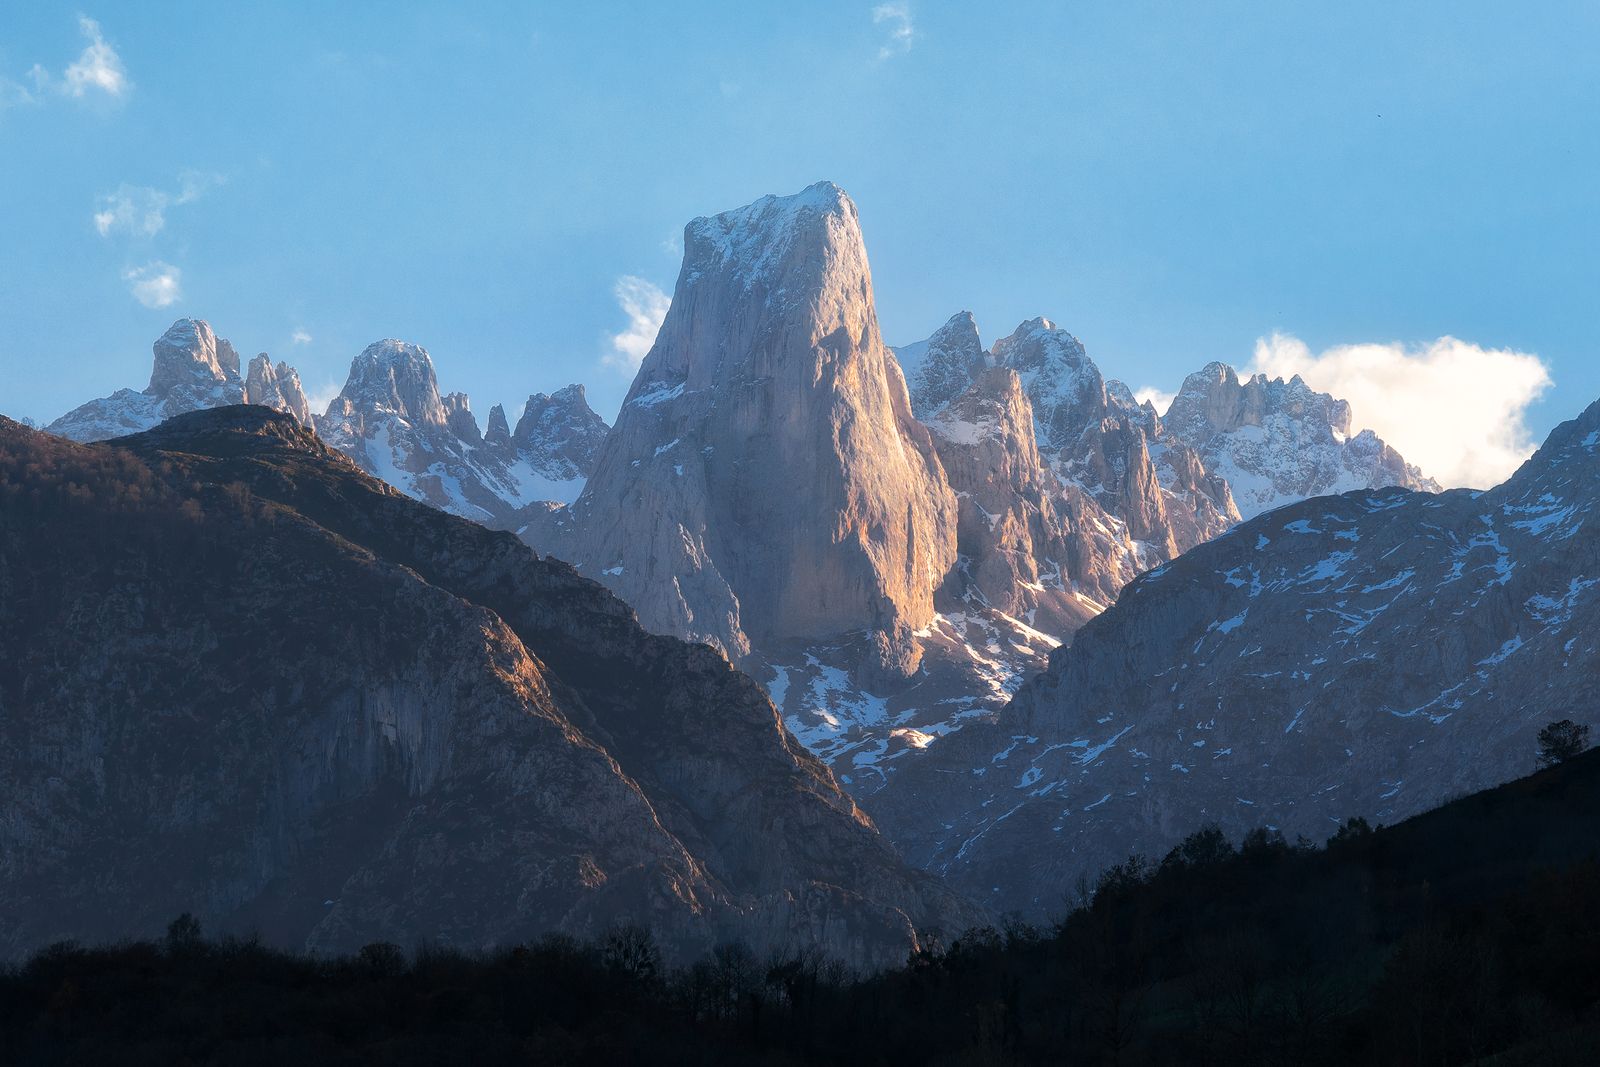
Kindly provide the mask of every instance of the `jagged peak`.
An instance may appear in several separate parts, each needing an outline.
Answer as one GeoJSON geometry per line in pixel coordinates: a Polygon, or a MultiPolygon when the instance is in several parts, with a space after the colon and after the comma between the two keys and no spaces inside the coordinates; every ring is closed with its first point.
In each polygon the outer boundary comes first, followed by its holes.
{"type": "Polygon", "coordinates": [[[1025,365],[1041,359],[1066,359],[1076,365],[1087,361],[1087,354],[1082,342],[1068,331],[1060,328],[1050,319],[1040,316],[1021,323],[1010,335],[996,341],[992,352],[996,361],[1016,365],[1020,361],[1025,365]]]}
{"type": "Polygon", "coordinates": [[[210,324],[202,319],[182,318],[175,321],[152,345],[154,359],[150,380],[145,392],[153,396],[164,396],[176,387],[236,382],[239,378],[239,356],[228,341],[218,338],[210,324]]]}
{"type": "Polygon", "coordinates": [[[580,383],[573,383],[550,394],[539,392],[529,396],[512,436],[516,440],[526,442],[547,432],[549,427],[559,425],[575,431],[602,435],[608,427],[604,420],[588,406],[585,387],[580,383]]]}
{"type": "Polygon", "coordinates": [[[501,445],[510,441],[511,435],[508,421],[504,408],[501,404],[496,404],[491,407],[483,440],[490,445],[501,445]]]}
{"type": "Polygon", "coordinates": [[[906,379],[913,411],[917,418],[926,419],[960,395],[988,365],[974,317],[970,311],[962,311],[952,316],[927,339],[893,349],[906,379]]]}
{"type": "Polygon", "coordinates": [[[434,366],[430,354],[421,346],[391,337],[371,343],[353,360],[346,384],[330,409],[331,414],[340,399],[359,410],[400,415],[416,423],[444,426],[447,420],[445,404],[439,393],[434,366]]]}

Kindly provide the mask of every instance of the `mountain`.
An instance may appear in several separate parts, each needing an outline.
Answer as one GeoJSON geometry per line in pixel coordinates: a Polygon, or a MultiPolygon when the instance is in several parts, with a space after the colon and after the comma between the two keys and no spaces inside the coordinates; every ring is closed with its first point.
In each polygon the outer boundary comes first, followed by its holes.
{"type": "Polygon", "coordinates": [[[1352,412],[1349,403],[1313,390],[1297,375],[1287,382],[1257,374],[1242,382],[1232,367],[1214,362],[1186,378],[1163,421],[1170,435],[1195,450],[1207,470],[1228,481],[1244,518],[1310,497],[1392,485],[1432,492],[1441,488],[1367,429],[1351,436],[1352,412]]]}
{"type": "Polygon", "coordinates": [[[487,434],[480,430],[465,393],[440,394],[432,358],[423,347],[390,338],[371,344],[354,359],[345,386],[315,423],[326,442],[346,453],[364,470],[420,501],[495,528],[516,529],[552,505],[572,502],[592,472],[608,427],[588,406],[582,385],[572,385],[551,395],[531,394],[514,434],[500,405],[491,409],[487,434]]]}
{"type": "Polygon", "coordinates": [[[856,630],[867,633],[866,666],[888,679],[916,673],[918,652],[912,633],[933,618],[933,591],[955,560],[956,509],[927,430],[912,417],[903,380],[879,334],[865,249],[854,204],[832,183],[818,183],[792,197],[765,197],[747,207],[689,223],[684,234],[685,255],[670,310],[600,453],[595,473],[572,509],[571,559],[629,601],[647,628],[708,640],[739,658],[756,642],[826,639],[856,630]]]}
{"type": "Polygon", "coordinates": [[[488,433],[481,433],[465,393],[440,394],[432,359],[422,347],[393,339],[373,343],[355,358],[344,388],[320,417],[312,412],[295,369],[262,353],[251,360],[242,378],[238,353],[204,321],[182,318],[156,342],[150,384],[142,393],[126,389],[79,407],[46,427],[50,432],[79,441],[101,441],[147,430],[178,414],[242,403],[257,404],[290,414],[352,457],[363,469],[426,503],[498,528],[517,528],[552,505],[573,501],[593,468],[608,427],[588,406],[582,385],[571,385],[552,394],[531,394],[513,433],[500,406],[491,410],[488,433]]]}
{"type": "Polygon", "coordinates": [[[217,337],[208,322],[188,318],[176,321],[153,345],[154,361],[148,386],[142,392],[126,389],[84,404],[48,425],[48,432],[80,441],[104,440],[146,430],[177,414],[246,402],[260,404],[292,414],[303,423],[309,423],[310,414],[296,372],[285,364],[272,365],[263,352],[250,363],[248,378],[241,378],[239,356],[229,341],[217,337]]]}
{"type": "Polygon", "coordinates": [[[0,822],[0,950],[9,955],[59,939],[149,935],[186,910],[217,931],[259,931],[270,943],[347,951],[377,939],[472,946],[513,941],[551,928],[585,935],[623,917],[645,922],[685,951],[736,934],[759,944],[808,944],[867,963],[902,959],[926,925],[959,930],[979,914],[902,863],[824,767],[788,736],[761,690],[712,649],[645,633],[623,603],[564,564],[537,557],[514,538],[423,506],[372,479],[289,417],[253,406],[184,413],[145,433],[86,447],[0,420],[0,779],[7,783],[7,818],[0,822]]]}
{"type": "Polygon", "coordinates": [[[1489,492],[1458,490],[1436,495],[1392,487],[1307,500],[1264,514],[1140,577],[1021,690],[994,722],[976,723],[902,766],[894,788],[874,800],[874,815],[909,856],[1001,908],[1050,909],[1079,874],[1097,872],[1133,850],[1159,855],[1193,827],[1215,821],[1231,834],[1262,825],[1319,839],[1350,815],[1392,821],[1522,773],[1532,765],[1535,733],[1548,721],[1585,716],[1600,686],[1595,633],[1600,631],[1600,543],[1591,524],[1600,483],[1599,403],[1559,429],[1508,482],[1489,492]]]}
{"type": "Polygon", "coordinates": [[[904,368],[917,416],[951,442],[970,443],[984,436],[986,430],[959,418],[952,419],[948,409],[967,390],[972,389],[987,368],[1007,368],[1016,374],[1029,405],[1040,458],[1065,491],[1082,490],[1097,507],[1093,513],[1079,513],[1069,520],[1078,530],[1116,530],[1110,558],[1101,566],[1075,574],[1073,580],[1096,591],[1107,604],[1131,576],[1225,530],[1239,519],[1224,479],[1212,477],[1188,447],[1166,435],[1153,407],[1137,404],[1123,383],[1105,379],[1079,340],[1044,317],[1029,320],[984,352],[971,313],[961,312],[925,342],[895,350],[904,368]]]}
{"type": "Polygon", "coordinates": [[[648,629],[714,644],[763,681],[797,737],[833,765],[858,797],[883,786],[889,762],[999,708],[1026,675],[1043,668],[1048,651],[1103,608],[1133,576],[1237,521],[1225,484],[1204,475],[1186,446],[1162,438],[1153,411],[1125,407],[1073,337],[1038,318],[985,353],[970,314],[957,315],[928,341],[892,353],[880,339],[865,246],[856,207],[838,187],[826,182],[688,224],[684,260],[670,309],[578,501],[567,509],[531,510],[517,532],[538,549],[565,558],[624,597],[648,629]]]}

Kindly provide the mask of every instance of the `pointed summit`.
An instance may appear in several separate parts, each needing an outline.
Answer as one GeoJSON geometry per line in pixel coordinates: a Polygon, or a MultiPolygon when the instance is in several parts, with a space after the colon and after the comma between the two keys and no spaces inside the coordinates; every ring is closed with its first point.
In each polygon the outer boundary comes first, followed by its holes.
{"type": "Polygon", "coordinates": [[[511,433],[503,405],[496,404],[491,407],[484,436],[484,442],[492,448],[505,448],[511,444],[511,433]]]}
{"type": "Polygon", "coordinates": [[[913,419],[901,375],[880,336],[866,252],[854,203],[838,187],[824,181],[790,197],[764,197],[743,208],[692,221],[685,229],[685,257],[671,306],[572,517],[580,532],[576,555],[586,571],[614,585],[650,628],[712,640],[737,657],[749,649],[749,639],[812,638],[865,629],[886,635],[883,657],[892,673],[914,668],[911,633],[933,617],[932,593],[954,561],[956,508],[926,429],[913,419]]]}
{"type": "Polygon", "coordinates": [[[273,365],[267,353],[263,352],[254,357],[249,364],[245,387],[246,403],[264,406],[291,414],[303,425],[313,425],[308,401],[304,394],[298,373],[284,362],[273,365]]]}
{"type": "Polygon", "coordinates": [[[926,420],[969,388],[987,366],[987,355],[983,349],[975,319],[970,311],[962,311],[953,316],[931,336],[923,341],[893,349],[906,378],[913,411],[917,418],[926,420]]]}

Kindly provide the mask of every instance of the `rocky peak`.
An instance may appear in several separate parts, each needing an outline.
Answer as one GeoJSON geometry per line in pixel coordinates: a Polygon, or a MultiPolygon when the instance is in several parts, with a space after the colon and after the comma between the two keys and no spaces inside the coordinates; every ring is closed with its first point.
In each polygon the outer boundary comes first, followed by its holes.
{"type": "Polygon", "coordinates": [[[248,367],[245,385],[245,402],[289,413],[304,425],[312,425],[312,415],[297,371],[282,361],[275,365],[264,351],[252,359],[248,367]]]}
{"type": "Polygon", "coordinates": [[[575,511],[587,571],[613,583],[650,627],[711,638],[736,655],[749,644],[744,629],[770,637],[816,637],[864,629],[905,634],[932,619],[934,590],[955,559],[955,506],[926,429],[913,419],[903,378],[879,335],[868,263],[855,205],[835,186],[824,181],[790,197],[765,197],[746,207],[689,223],[685,231],[685,257],[671,306],[575,511]]]}
{"type": "Polygon", "coordinates": [[[210,324],[202,320],[186,318],[176,321],[153,345],[154,362],[149,383],[145,391],[150,396],[163,397],[179,387],[210,388],[218,384],[237,383],[239,379],[239,356],[228,341],[217,338],[210,324]]]}
{"type": "Polygon", "coordinates": [[[461,392],[452,392],[442,398],[446,419],[446,426],[456,437],[470,444],[481,443],[482,437],[474,415],[471,410],[468,396],[461,392]]]}
{"type": "Polygon", "coordinates": [[[1097,423],[1105,416],[1108,403],[1104,380],[1097,366],[1090,360],[1081,341],[1046,318],[1039,317],[1020,324],[1011,335],[994,343],[993,361],[1016,370],[1031,401],[1041,445],[1060,451],[1074,443],[1086,428],[1097,423]]]}
{"type": "Polygon", "coordinates": [[[420,346],[393,339],[387,339],[372,343],[354,359],[345,385],[338,399],[347,401],[350,408],[365,415],[380,414],[398,415],[414,425],[446,428],[448,415],[438,389],[433,363],[427,351],[420,346]]]}
{"type": "Polygon", "coordinates": [[[600,449],[610,428],[600,416],[588,406],[584,385],[573,383],[551,394],[537,393],[530,395],[511,437],[516,443],[518,451],[527,454],[536,461],[559,459],[569,462],[574,469],[586,476],[593,471],[600,449]]]}
{"type": "Polygon", "coordinates": [[[1242,382],[1232,367],[1216,361],[1187,377],[1162,423],[1170,436],[1197,451],[1207,469],[1229,481],[1242,515],[1247,518],[1306,497],[1393,485],[1436,492],[1440,487],[1369,431],[1351,437],[1353,414],[1347,401],[1314,390],[1298,375],[1286,381],[1257,374],[1242,382]]]}
{"type": "Polygon", "coordinates": [[[484,442],[491,447],[504,449],[511,444],[512,437],[503,405],[496,404],[491,407],[484,436],[484,442]]]}
{"type": "Polygon", "coordinates": [[[1186,378],[1165,420],[1168,427],[1185,440],[1201,439],[1212,434],[1232,432],[1247,426],[1259,426],[1275,413],[1304,422],[1308,431],[1324,439],[1342,441],[1349,438],[1352,416],[1348,402],[1311,389],[1298,374],[1288,381],[1257,374],[1242,382],[1232,367],[1215,362],[1186,378]]]}
{"type": "Polygon", "coordinates": [[[987,365],[988,357],[983,348],[972,312],[964,311],[953,316],[931,336],[923,341],[893,349],[906,378],[913,412],[920,419],[925,420],[969,388],[987,365]]]}

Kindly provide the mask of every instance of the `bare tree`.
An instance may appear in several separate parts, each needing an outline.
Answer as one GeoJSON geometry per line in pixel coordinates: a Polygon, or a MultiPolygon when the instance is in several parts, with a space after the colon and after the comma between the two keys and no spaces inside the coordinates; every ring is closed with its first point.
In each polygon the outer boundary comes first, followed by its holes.
{"type": "Polygon", "coordinates": [[[1590,729],[1588,725],[1575,723],[1570,718],[1547,724],[1537,735],[1539,748],[1536,765],[1542,769],[1561,763],[1578,755],[1589,747],[1590,729]]]}

